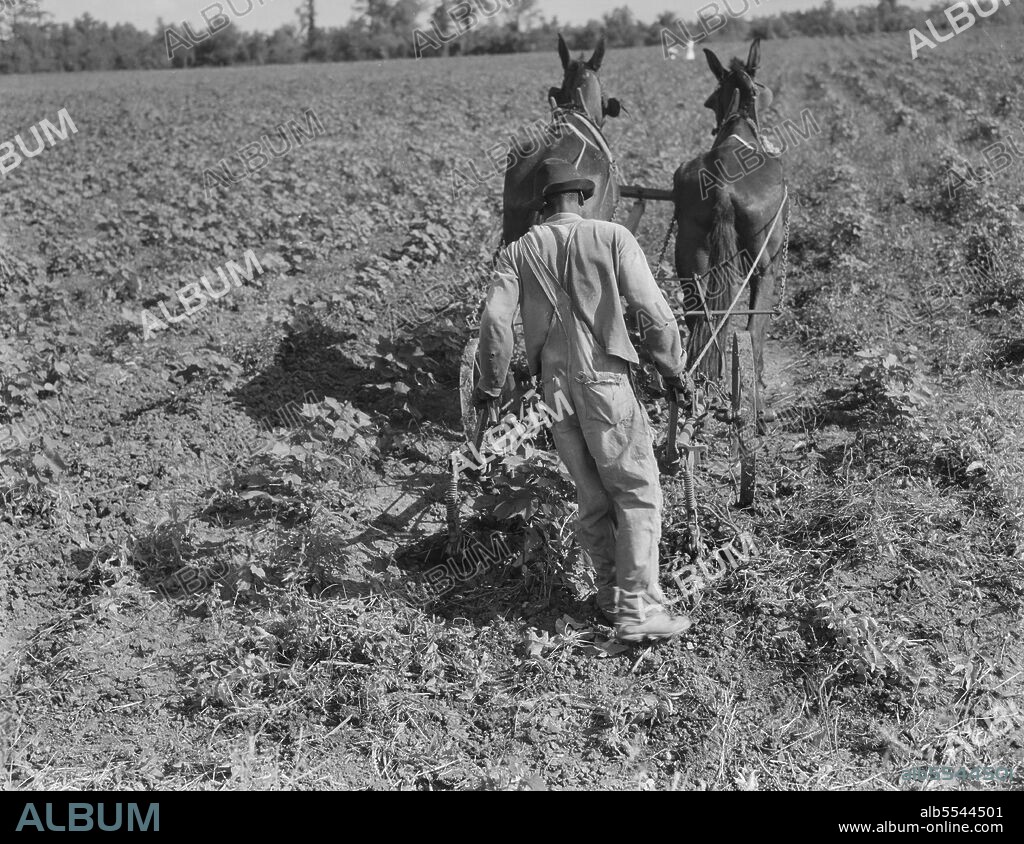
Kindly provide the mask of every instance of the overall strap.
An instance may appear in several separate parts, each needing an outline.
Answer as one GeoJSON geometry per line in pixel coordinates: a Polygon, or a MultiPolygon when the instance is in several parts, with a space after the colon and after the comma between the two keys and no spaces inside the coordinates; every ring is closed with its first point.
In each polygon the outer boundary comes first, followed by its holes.
{"type": "Polygon", "coordinates": [[[603,350],[603,346],[600,342],[591,321],[577,304],[568,275],[568,268],[571,255],[571,249],[579,223],[572,228],[566,242],[566,252],[562,275],[568,288],[563,286],[536,252],[527,244],[523,243],[523,254],[551,304],[559,320],[565,328],[570,324],[567,315],[571,314],[574,319],[582,323],[590,333],[596,345],[603,350]]]}
{"type": "Polygon", "coordinates": [[[521,248],[522,254],[537,280],[550,303],[558,320],[564,324],[567,321],[563,310],[568,304],[564,298],[564,291],[533,245],[521,240],[521,248]]]}

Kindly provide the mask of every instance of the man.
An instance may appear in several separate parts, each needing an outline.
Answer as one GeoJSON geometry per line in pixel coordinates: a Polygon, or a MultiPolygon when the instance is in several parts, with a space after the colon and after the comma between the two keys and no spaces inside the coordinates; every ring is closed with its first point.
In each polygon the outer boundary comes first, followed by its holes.
{"type": "Polygon", "coordinates": [[[691,626],[688,618],[667,613],[658,581],[658,549],[661,531],[662,498],[650,424],[633,391],[628,366],[639,361],[628,336],[620,295],[643,322],[645,343],[669,388],[681,389],[684,365],[678,328],[670,308],[654,280],[639,244],[627,229],[615,223],[583,219],[578,212],[595,187],[565,160],[549,158],[539,167],[535,183],[536,205],[544,220],[503,250],[482,316],[478,357],[481,377],[474,393],[480,404],[500,396],[513,352],[512,322],[520,308],[531,375],[541,374],[546,404],[558,408],[556,394],[573,409],[552,425],[554,442],[577,487],[580,546],[595,568],[598,608],[614,624],[618,639],[629,642],[658,641],[680,634],[691,626]]]}

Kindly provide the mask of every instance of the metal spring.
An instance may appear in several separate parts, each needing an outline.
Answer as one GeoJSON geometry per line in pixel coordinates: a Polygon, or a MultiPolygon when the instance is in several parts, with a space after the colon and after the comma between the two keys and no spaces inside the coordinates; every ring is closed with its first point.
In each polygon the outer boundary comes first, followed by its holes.
{"type": "Polygon", "coordinates": [[[694,484],[693,459],[693,452],[689,450],[694,436],[694,419],[688,419],[684,425],[683,432],[683,441],[688,453],[681,459],[681,468],[683,479],[684,502],[686,510],[686,518],[689,534],[689,549],[692,555],[696,556],[700,551],[701,539],[697,519],[697,507],[694,484]]]}
{"type": "Polygon", "coordinates": [[[449,539],[455,539],[460,532],[460,504],[458,472],[454,456],[451,462],[451,473],[445,495],[446,511],[449,539]]]}
{"type": "Polygon", "coordinates": [[[685,504],[688,524],[692,524],[695,520],[696,508],[696,504],[694,488],[694,478],[688,461],[683,461],[682,469],[683,475],[685,504]]]}

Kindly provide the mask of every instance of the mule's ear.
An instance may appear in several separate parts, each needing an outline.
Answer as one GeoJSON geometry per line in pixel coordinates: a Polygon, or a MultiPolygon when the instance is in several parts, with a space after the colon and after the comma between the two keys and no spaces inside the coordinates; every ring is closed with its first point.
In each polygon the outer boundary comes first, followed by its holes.
{"type": "Polygon", "coordinates": [[[713,51],[707,48],[704,48],[704,52],[706,56],[709,67],[719,82],[725,76],[726,72],[720,61],[713,51]]]}
{"type": "Polygon", "coordinates": [[[563,70],[567,69],[570,61],[570,52],[561,34],[558,34],[558,52],[560,57],[563,70]]]}
{"type": "Polygon", "coordinates": [[[593,71],[599,71],[604,56],[606,45],[605,35],[602,35],[596,48],[590,59],[588,60],[587,65],[593,71]]]}
{"type": "Polygon", "coordinates": [[[746,66],[747,73],[753,78],[760,62],[760,39],[758,36],[753,42],[749,51],[746,66]]]}

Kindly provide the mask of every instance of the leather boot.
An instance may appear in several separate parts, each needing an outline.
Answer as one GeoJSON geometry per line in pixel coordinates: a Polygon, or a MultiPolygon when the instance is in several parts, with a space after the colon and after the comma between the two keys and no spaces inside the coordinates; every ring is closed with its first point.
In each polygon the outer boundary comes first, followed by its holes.
{"type": "Polygon", "coordinates": [[[619,641],[630,643],[659,642],[672,638],[687,631],[693,622],[684,615],[675,616],[669,613],[659,604],[655,602],[645,593],[628,593],[617,589],[615,632],[619,641]]]}
{"type": "Polygon", "coordinates": [[[595,605],[597,609],[601,614],[610,624],[614,625],[617,619],[615,595],[615,585],[600,586],[594,600],[595,605]]]}
{"type": "Polygon", "coordinates": [[[596,561],[585,549],[580,550],[580,560],[583,565],[590,566],[593,570],[594,583],[598,590],[593,601],[596,609],[610,624],[614,625],[616,617],[616,573],[614,565],[596,561]]]}

